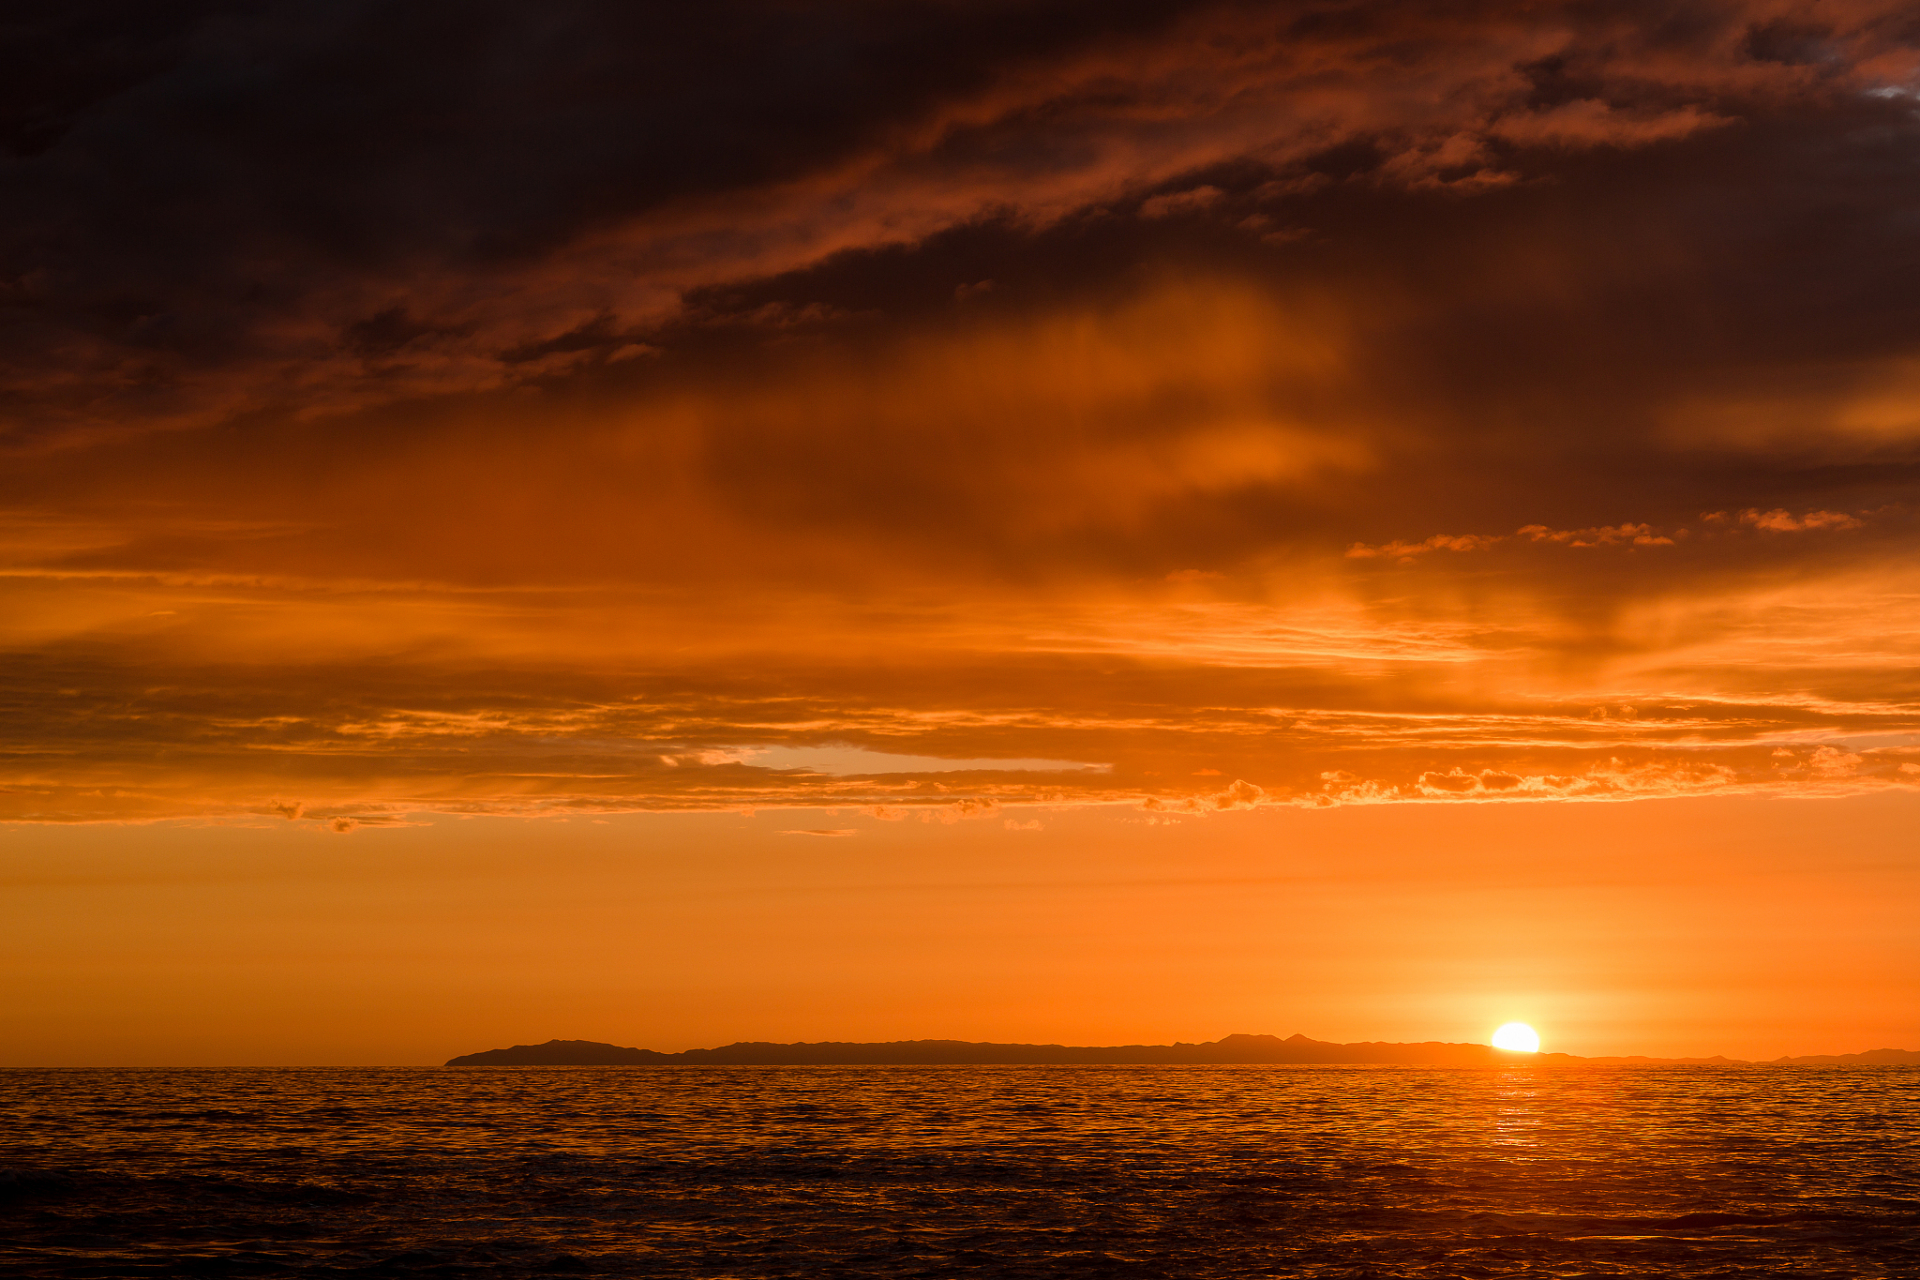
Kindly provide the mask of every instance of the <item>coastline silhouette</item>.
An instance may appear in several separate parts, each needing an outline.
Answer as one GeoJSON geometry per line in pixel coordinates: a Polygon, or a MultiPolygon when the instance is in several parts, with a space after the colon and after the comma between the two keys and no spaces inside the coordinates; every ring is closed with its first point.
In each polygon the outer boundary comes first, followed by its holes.
{"type": "Polygon", "coordinates": [[[1323,1042],[1298,1034],[1288,1037],[1239,1033],[1208,1042],[1161,1045],[1083,1046],[931,1040],[879,1042],[738,1042],[714,1048],[666,1052],[581,1040],[556,1040],[455,1056],[445,1066],[799,1065],[1106,1065],[1357,1064],[1439,1066],[1584,1065],[1920,1065],[1920,1051],[1877,1049],[1855,1054],[1783,1057],[1762,1062],[1724,1057],[1658,1058],[1638,1055],[1589,1057],[1560,1053],[1516,1053],[1477,1043],[1323,1042]]]}

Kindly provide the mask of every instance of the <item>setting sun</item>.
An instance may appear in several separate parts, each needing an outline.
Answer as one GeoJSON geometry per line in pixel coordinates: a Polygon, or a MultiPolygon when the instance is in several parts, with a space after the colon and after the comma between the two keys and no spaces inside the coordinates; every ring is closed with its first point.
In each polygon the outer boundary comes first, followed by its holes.
{"type": "Polygon", "coordinates": [[[1491,1042],[1494,1048],[1515,1052],[1536,1053],[1541,1045],[1539,1035],[1526,1023],[1512,1022],[1500,1026],[1493,1034],[1491,1042]]]}

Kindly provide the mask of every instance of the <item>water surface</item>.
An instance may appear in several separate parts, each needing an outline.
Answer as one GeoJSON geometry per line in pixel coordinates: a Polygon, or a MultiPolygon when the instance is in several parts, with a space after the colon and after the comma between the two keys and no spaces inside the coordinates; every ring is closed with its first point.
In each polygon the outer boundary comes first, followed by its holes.
{"type": "Polygon", "coordinates": [[[0,1270],[21,1277],[368,1275],[1375,1277],[1598,1276],[1920,1276],[1920,1068],[1435,1069],[1392,1067],[1117,1067],[288,1069],[207,1071],[13,1070],[0,1073],[0,1270]]]}

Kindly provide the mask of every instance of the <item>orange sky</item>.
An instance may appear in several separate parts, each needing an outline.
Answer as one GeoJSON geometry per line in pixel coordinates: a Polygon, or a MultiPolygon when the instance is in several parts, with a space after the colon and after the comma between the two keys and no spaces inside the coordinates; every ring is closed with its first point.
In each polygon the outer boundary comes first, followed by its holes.
{"type": "Polygon", "coordinates": [[[875,6],[726,3],[674,18],[581,3],[338,13],[161,5],[106,43],[56,16],[24,28],[46,73],[1,107],[10,210],[0,215],[0,842],[9,892],[10,1062],[405,1062],[556,1035],[671,1048],[743,1038],[1202,1039],[1233,1031],[1474,1040],[1516,1016],[1569,1052],[1791,1053],[1919,1046],[1912,838],[1920,795],[1920,315],[1912,307],[1920,32],[1899,3],[1184,5],[875,6]]]}
{"type": "Polygon", "coordinates": [[[1557,1052],[1772,1055],[1911,1043],[1920,951],[1911,924],[1919,884],[1910,850],[1920,799],[1894,793],[1812,802],[1746,796],[1597,804],[1387,805],[1166,816],[1129,807],[1031,807],[950,822],[884,821],[851,810],[519,819],[434,817],[339,838],[305,824],[8,827],[1,962],[11,1064],[429,1063],[478,1048],[574,1037],[675,1049],[735,1041],[938,1037],[1077,1043],[1199,1041],[1243,1030],[1333,1038],[1483,1040],[1501,1021],[1529,1020],[1557,1052]]]}

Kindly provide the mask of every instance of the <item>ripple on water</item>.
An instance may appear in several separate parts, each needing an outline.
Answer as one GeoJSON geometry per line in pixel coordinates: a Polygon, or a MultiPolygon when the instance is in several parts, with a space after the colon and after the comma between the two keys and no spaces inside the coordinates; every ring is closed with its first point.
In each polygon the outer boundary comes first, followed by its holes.
{"type": "Polygon", "coordinates": [[[0,1266],[20,1277],[354,1273],[366,1275],[1037,1276],[1914,1276],[1920,1271],[1920,1071],[1913,1068],[1452,1069],[1287,1067],[730,1068],[206,1071],[5,1071],[0,1117],[0,1266]]]}

